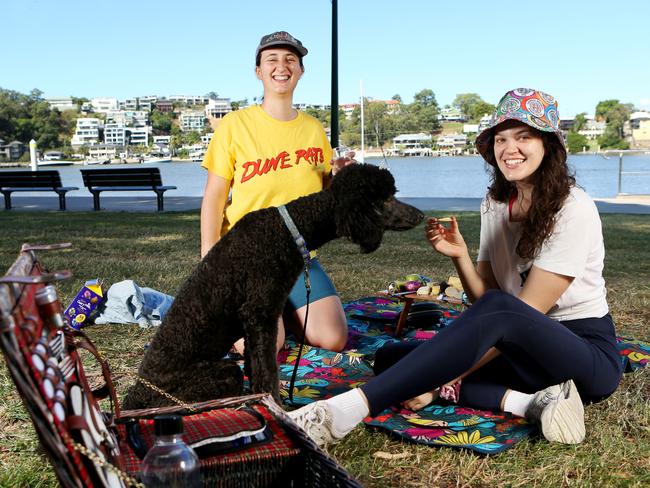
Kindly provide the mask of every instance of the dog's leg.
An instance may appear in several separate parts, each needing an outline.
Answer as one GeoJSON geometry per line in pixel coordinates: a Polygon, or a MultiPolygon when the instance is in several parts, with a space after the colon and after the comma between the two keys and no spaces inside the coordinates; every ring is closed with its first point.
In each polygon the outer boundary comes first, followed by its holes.
{"type": "Polygon", "coordinates": [[[278,315],[268,315],[268,311],[263,311],[258,308],[247,308],[245,314],[241,314],[245,332],[245,353],[246,369],[250,371],[249,377],[252,393],[270,393],[279,405],[280,404],[278,367],[277,363],[276,344],[278,329],[278,315]]]}

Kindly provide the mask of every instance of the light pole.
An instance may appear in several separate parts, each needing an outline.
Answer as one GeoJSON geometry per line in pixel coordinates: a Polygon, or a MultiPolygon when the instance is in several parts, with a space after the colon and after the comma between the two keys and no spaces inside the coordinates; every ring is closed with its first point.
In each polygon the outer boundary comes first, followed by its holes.
{"type": "Polygon", "coordinates": [[[330,140],[332,148],[337,148],[339,145],[339,128],[338,95],[338,46],[337,13],[337,0],[332,0],[332,62],[331,85],[331,111],[330,134],[330,140]]]}

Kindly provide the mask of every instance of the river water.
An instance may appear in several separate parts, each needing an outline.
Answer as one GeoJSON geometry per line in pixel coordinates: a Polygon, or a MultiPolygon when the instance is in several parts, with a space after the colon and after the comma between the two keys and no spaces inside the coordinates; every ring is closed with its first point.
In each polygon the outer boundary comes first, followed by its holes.
{"type": "MultiPolygon", "coordinates": [[[[409,158],[390,158],[386,161],[395,178],[399,196],[405,198],[480,198],[484,196],[489,182],[482,158],[473,156],[461,157],[409,158]]],[[[592,198],[613,198],[618,194],[619,165],[618,156],[606,158],[599,155],[571,155],[569,159],[569,165],[575,172],[577,181],[592,198]]],[[[177,186],[179,190],[167,192],[168,196],[202,196],[205,179],[205,170],[196,162],[174,162],[158,164],[164,184],[177,186]]],[[[624,157],[620,192],[632,194],[650,194],[650,155],[630,155],[624,157]]],[[[64,186],[76,186],[81,189],[67,194],[73,196],[89,196],[88,191],[84,188],[79,168],[82,166],[65,166],[47,169],[58,169],[64,186]]],[[[367,159],[368,163],[377,165],[381,164],[381,159],[367,159]]]]}

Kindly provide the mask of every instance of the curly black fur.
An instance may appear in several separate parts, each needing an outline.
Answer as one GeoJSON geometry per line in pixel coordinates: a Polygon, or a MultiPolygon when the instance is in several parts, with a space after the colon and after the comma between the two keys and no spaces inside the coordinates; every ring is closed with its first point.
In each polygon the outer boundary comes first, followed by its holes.
{"type": "MultiPolygon", "coordinates": [[[[242,394],[243,375],[236,363],[223,359],[233,343],[241,337],[245,338],[245,370],[250,373],[252,392],[270,392],[279,401],[278,371],[275,350],[278,320],[290,291],[303,269],[303,260],[277,209],[273,207],[253,212],[241,219],[208,253],[181,287],[161,326],[146,352],[139,370],[140,376],[185,402],[196,402],[242,394]]],[[[371,252],[379,246],[385,230],[407,230],[421,222],[423,215],[418,209],[395,200],[394,179],[388,171],[370,165],[354,164],[341,170],[328,189],[290,202],[286,207],[311,251],[338,237],[346,237],[360,246],[362,252],[371,252]]],[[[171,404],[169,400],[137,382],[128,392],[123,407],[128,409],[165,406],[171,404]]]]}

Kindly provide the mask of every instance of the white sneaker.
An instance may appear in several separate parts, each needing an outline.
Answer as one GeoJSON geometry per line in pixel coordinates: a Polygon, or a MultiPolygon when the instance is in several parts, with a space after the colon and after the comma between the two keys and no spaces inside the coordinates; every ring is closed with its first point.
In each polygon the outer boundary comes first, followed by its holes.
{"type": "Polygon", "coordinates": [[[543,435],[548,441],[569,444],[577,444],[582,442],[585,436],[584,407],[574,382],[570,380],[561,384],[551,386],[536,393],[526,412],[526,419],[540,424],[543,435]]]}
{"type": "Polygon", "coordinates": [[[296,410],[287,413],[288,415],[318,446],[322,446],[333,443],[341,439],[345,435],[336,432],[333,427],[331,410],[326,402],[322,400],[307,405],[296,410]]]}

